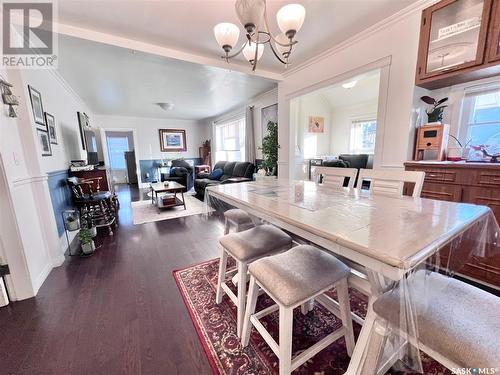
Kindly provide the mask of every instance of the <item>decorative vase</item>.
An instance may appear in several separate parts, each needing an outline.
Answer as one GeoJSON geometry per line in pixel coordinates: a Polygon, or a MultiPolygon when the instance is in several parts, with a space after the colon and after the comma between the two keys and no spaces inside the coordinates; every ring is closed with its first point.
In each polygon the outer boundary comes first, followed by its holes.
{"type": "Polygon", "coordinates": [[[93,240],[91,242],[85,243],[81,245],[82,249],[82,252],[86,255],[92,254],[95,250],[95,244],[93,240]]]}
{"type": "Polygon", "coordinates": [[[65,224],[67,230],[70,231],[74,231],[79,229],[80,227],[80,220],[78,219],[76,219],[72,221],[66,221],[65,224]]]}

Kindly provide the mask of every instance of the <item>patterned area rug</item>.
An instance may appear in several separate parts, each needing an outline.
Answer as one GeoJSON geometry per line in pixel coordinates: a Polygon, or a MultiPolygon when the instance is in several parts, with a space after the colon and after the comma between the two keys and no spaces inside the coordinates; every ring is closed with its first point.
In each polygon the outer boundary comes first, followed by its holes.
{"type": "MultiPolygon", "coordinates": [[[[215,302],[218,267],[218,258],[207,262],[174,272],[174,277],[180,290],[214,373],[223,375],[228,374],[246,375],[253,374],[278,374],[278,359],[258,333],[253,328],[249,346],[242,349],[236,334],[236,308],[226,295],[219,306],[215,302]]],[[[300,313],[300,309],[295,309],[294,318],[293,351],[296,355],[341,326],[340,320],[317,303],[314,309],[305,316],[300,313]]],[[[341,338],[312,358],[292,373],[295,374],[312,374],[317,375],[344,374],[349,362],[344,339],[341,338]]],[[[364,317],[366,310],[366,298],[359,292],[350,290],[352,310],[364,317]]],[[[426,355],[422,356],[425,374],[441,375],[450,373],[426,355]]],[[[278,343],[278,313],[277,312],[260,320],[278,343]]],[[[259,297],[257,311],[274,304],[269,297],[263,295],[259,297]]],[[[402,374],[411,372],[392,370],[387,374],[402,374]]],[[[360,326],[354,323],[356,338],[360,330],[360,326]]],[[[336,298],[333,291],[331,296],[336,298]]]]}
{"type": "Polygon", "coordinates": [[[157,207],[151,203],[151,200],[146,200],[134,202],[131,203],[133,214],[133,222],[135,225],[140,224],[171,219],[188,216],[200,214],[204,212],[204,203],[192,195],[185,193],[184,197],[186,205],[186,210],[183,206],[179,206],[170,208],[162,208],[160,212],[157,207]]]}

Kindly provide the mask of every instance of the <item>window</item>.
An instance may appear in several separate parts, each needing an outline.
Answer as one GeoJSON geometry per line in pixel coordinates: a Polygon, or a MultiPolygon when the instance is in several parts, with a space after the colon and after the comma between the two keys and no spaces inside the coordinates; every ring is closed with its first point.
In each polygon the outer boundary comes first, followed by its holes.
{"type": "Polygon", "coordinates": [[[500,89],[499,89],[466,94],[464,99],[462,117],[462,126],[460,132],[460,139],[465,142],[471,139],[471,144],[477,146],[482,145],[492,149],[496,148],[500,150],[500,89]]]}
{"type": "Polygon", "coordinates": [[[126,166],[124,152],[129,150],[129,145],[127,137],[117,136],[107,136],[107,145],[109,154],[110,162],[111,169],[126,169],[126,166]]]}
{"type": "Polygon", "coordinates": [[[245,154],[245,117],[223,123],[219,123],[215,125],[216,149],[216,161],[243,161],[245,154]]]}
{"type": "Polygon", "coordinates": [[[372,119],[373,120],[360,120],[352,121],[351,125],[350,138],[350,152],[356,154],[373,154],[375,146],[376,130],[377,125],[376,120],[372,119]]]}

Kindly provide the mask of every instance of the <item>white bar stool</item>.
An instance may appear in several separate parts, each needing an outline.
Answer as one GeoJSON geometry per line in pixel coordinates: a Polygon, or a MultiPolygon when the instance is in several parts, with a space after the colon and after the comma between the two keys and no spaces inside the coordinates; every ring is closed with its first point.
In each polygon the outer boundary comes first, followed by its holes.
{"type": "Polygon", "coordinates": [[[246,301],[246,287],[248,264],[260,258],[279,252],[290,249],[292,242],[292,238],[287,234],[281,230],[269,224],[265,224],[241,232],[231,233],[224,236],[220,239],[221,249],[216,301],[219,305],[225,292],[228,296],[237,307],[237,336],[241,337],[246,301]],[[236,272],[238,273],[237,292],[237,296],[233,293],[226,283],[226,278],[231,276],[236,272]],[[236,260],[237,269],[226,273],[228,254],[236,260]]]}
{"type": "MultiPolygon", "coordinates": [[[[411,343],[449,369],[466,368],[500,368],[500,298],[490,293],[456,279],[433,272],[418,270],[409,280],[409,290],[415,310],[418,340],[410,336],[411,343]]],[[[396,289],[385,293],[374,302],[373,308],[379,317],[379,329],[374,331],[374,337],[370,343],[370,351],[366,359],[368,367],[377,370],[372,373],[385,373],[396,361],[401,354],[397,351],[383,363],[379,364],[389,330],[406,338],[408,333],[400,331],[405,327],[400,327],[401,293],[398,286],[396,289]]]]}
{"type": "Polygon", "coordinates": [[[232,225],[237,233],[250,228],[254,226],[253,220],[250,215],[246,212],[240,209],[231,209],[224,212],[225,221],[225,225],[224,234],[228,234],[232,225]]]}
{"type": "Polygon", "coordinates": [[[335,257],[309,245],[300,245],[284,253],[264,258],[254,262],[249,267],[251,277],[247,305],[244,320],[242,340],[243,347],[247,346],[249,342],[251,327],[254,326],[279,359],[279,375],[287,375],[332,343],[344,336],[348,354],[351,355],[355,345],[349,301],[347,280],[350,269],[335,257]],[[314,298],[333,314],[341,318],[343,326],[292,359],[293,309],[314,298]],[[275,341],[259,320],[259,319],[279,309],[279,346],[275,341]],[[255,313],[256,304],[260,286],[277,304],[255,313]],[[324,293],[334,287],[336,288],[339,302],[339,308],[333,308],[329,298],[324,293]]]}

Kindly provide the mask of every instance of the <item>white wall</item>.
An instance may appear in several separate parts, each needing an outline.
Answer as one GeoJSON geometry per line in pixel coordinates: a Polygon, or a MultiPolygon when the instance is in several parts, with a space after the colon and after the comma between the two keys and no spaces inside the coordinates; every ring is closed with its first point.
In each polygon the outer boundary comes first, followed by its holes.
{"type": "Polygon", "coordinates": [[[342,81],[364,70],[375,67],[377,61],[388,61],[389,67],[387,72],[382,72],[381,81],[381,103],[379,109],[379,116],[385,116],[385,124],[377,134],[377,145],[374,160],[375,167],[390,168],[403,168],[403,162],[409,158],[412,150],[415,124],[411,120],[413,107],[415,71],[417,56],[421,11],[430,1],[420,1],[370,28],[332,49],[289,72],[279,84],[279,135],[281,147],[279,158],[280,176],[286,176],[293,173],[290,163],[294,158],[294,152],[284,145],[294,145],[294,138],[290,130],[290,99],[332,83],[342,81]],[[387,85],[383,82],[387,77],[387,85]]]}
{"type": "Polygon", "coordinates": [[[94,121],[97,127],[105,129],[128,129],[137,131],[137,143],[134,147],[139,160],[167,158],[181,157],[186,158],[199,158],[199,149],[203,141],[209,139],[209,131],[206,122],[191,120],[163,119],[155,118],[126,117],[121,116],[96,115],[94,121]],[[159,129],[186,129],[187,152],[165,153],[160,152],[160,146],[159,129]]]}
{"type": "Polygon", "coordinates": [[[367,102],[341,107],[332,107],[332,128],[330,142],[330,153],[336,155],[350,152],[350,134],[352,121],[357,120],[361,120],[376,119],[377,115],[378,100],[372,100],[367,102]]]}
{"type": "MultiPolygon", "coordinates": [[[[278,90],[276,88],[265,93],[258,95],[250,100],[240,108],[231,110],[213,118],[204,120],[207,125],[209,133],[211,132],[210,127],[212,122],[218,122],[239,115],[244,115],[246,106],[254,106],[254,138],[256,150],[256,159],[262,159],[262,152],[258,149],[262,144],[262,139],[261,110],[271,105],[278,103],[278,90]]],[[[209,137],[211,138],[211,133],[209,137]]]]}

